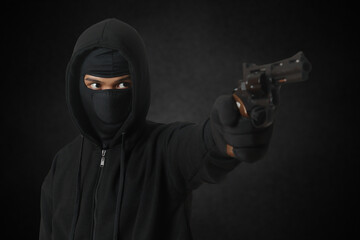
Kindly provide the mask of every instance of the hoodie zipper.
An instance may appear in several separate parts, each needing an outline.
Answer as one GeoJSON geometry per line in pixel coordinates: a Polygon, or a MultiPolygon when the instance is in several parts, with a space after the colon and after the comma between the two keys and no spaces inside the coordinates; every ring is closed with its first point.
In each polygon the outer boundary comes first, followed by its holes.
{"type": "Polygon", "coordinates": [[[97,219],[96,218],[97,202],[98,198],[97,199],[98,193],[98,191],[101,180],[103,169],[105,163],[106,157],[105,159],[106,151],[107,150],[103,149],[102,148],[101,153],[100,166],[99,164],[100,169],[98,170],[98,174],[96,186],[94,195],[93,214],[93,230],[92,235],[93,235],[92,239],[94,240],[95,238],[96,227],[96,223],[97,219]]]}

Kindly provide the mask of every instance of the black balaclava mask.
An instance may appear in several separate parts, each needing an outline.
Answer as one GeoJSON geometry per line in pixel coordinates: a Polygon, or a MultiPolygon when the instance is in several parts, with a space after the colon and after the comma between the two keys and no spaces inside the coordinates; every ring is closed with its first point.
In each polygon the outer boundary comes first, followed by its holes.
{"type": "Polygon", "coordinates": [[[80,82],[79,90],[84,109],[93,128],[102,142],[104,148],[107,148],[113,137],[119,128],[121,127],[131,111],[132,89],[116,89],[94,90],[88,88],[84,82],[84,76],[87,74],[94,76],[106,78],[116,77],[129,74],[129,68],[128,63],[124,57],[120,55],[119,51],[105,48],[98,48],[90,52],[85,58],[81,67],[80,82]]]}

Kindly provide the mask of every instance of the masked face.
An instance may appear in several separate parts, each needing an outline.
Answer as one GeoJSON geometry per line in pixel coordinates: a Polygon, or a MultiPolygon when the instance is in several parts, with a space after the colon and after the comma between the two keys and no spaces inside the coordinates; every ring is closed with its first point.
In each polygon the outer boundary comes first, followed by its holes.
{"type": "Polygon", "coordinates": [[[131,103],[132,95],[131,88],[123,89],[117,89],[95,90],[89,88],[85,85],[84,81],[81,81],[80,88],[80,93],[84,108],[89,116],[96,118],[104,124],[114,124],[123,123],[126,119],[131,109],[131,103]]]}
{"type": "MultiPolygon", "coordinates": [[[[103,145],[107,145],[117,131],[123,124],[127,118],[131,110],[132,96],[132,91],[131,86],[124,87],[125,80],[121,81],[120,75],[128,74],[128,66],[126,60],[116,51],[108,49],[96,49],[87,56],[82,66],[79,87],[80,95],[84,109],[92,126],[103,143],[103,145]],[[116,81],[112,81],[112,80],[120,79],[116,81]]],[[[130,78],[126,78],[128,84],[130,78]]]]}

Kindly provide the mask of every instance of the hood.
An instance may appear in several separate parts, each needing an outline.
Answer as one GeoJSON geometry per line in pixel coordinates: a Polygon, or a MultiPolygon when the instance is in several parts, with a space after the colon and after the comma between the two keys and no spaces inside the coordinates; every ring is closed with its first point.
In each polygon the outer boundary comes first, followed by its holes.
{"type": "Polygon", "coordinates": [[[131,144],[140,133],[142,128],[144,127],[150,103],[150,89],[148,63],[144,43],[140,35],[133,27],[126,23],[114,18],[106,19],[91,26],[84,31],[79,37],[76,42],[73,52],[66,69],[65,90],[66,101],[72,120],[83,136],[85,136],[97,145],[101,147],[101,142],[92,128],[81,102],[79,91],[80,68],[84,58],[87,54],[95,48],[100,47],[108,48],[118,50],[121,54],[129,63],[129,69],[132,81],[132,109],[130,113],[122,126],[115,135],[113,141],[109,147],[113,147],[121,142],[122,133],[126,132],[127,138],[127,144],[131,144]]]}

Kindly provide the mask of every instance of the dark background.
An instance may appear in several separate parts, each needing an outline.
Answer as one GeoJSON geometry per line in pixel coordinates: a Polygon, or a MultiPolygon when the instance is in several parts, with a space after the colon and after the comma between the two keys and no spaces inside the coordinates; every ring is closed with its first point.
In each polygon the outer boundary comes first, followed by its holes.
{"type": "Polygon", "coordinates": [[[358,70],[353,37],[349,34],[356,30],[352,20],[353,8],[343,2],[315,1],[224,1],[165,2],[118,1],[39,3],[8,5],[3,11],[10,14],[2,21],[4,26],[2,58],[7,61],[1,93],[2,111],[2,146],[1,190],[4,226],[12,235],[5,239],[37,239],[40,219],[39,201],[41,184],[50,167],[52,159],[57,151],[79,134],[72,122],[66,106],[64,90],[65,69],[77,37],[89,26],[106,18],[115,17],[128,23],[138,30],[144,40],[149,58],[152,96],[148,119],[159,122],[186,121],[200,122],[207,117],[216,98],[222,94],[229,94],[241,78],[243,62],[268,63],[289,57],[302,50],[313,66],[309,81],[282,87],[281,102],[268,155],[260,161],[253,164],[242,164],[227,176],[225,181],[216,185],[205,184],[194,192],[193,208],[191,225],[195,239],[250,239],[322,239],[330,237],[346,238],[357,231],[359,224],[357,198],[359,169],[355,154],[357,143],[349,140],[353,133],[358,114],[348,97],[357,87],[352,74],[358,70]]]}

